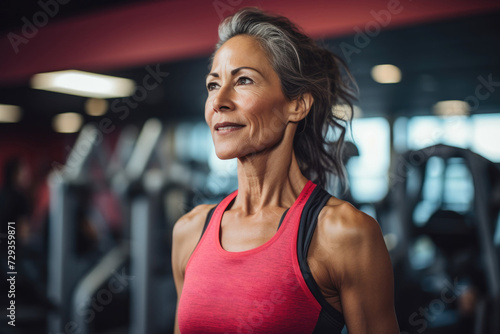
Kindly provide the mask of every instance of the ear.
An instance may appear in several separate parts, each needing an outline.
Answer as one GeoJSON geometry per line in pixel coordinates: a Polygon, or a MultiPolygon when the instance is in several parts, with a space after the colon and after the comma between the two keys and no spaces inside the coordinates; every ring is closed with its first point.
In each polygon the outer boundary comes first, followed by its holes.
{"type": "Polygon", "coordinates": [[[306,117],[309,112],[314,101],[314,99],[309,91],[308,93],[305,93],[293,100],[290,106],[288,119],[290,123],[291,122],[297,123],[306,117]]]}

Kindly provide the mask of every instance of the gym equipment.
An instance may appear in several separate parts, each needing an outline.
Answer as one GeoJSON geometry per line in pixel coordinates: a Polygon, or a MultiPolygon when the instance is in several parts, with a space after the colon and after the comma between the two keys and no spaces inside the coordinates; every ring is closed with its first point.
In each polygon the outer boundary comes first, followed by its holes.
{"type": "Polygon", "coordinates": [[[127,303],[129,309],[122,315],[122,324],[127,326],[120,332],[141,333],[168,333],[173,329],[176,303],[176,293],[171,271],[170,257],[171,243],[170,235],[173,224],[181,214],[191,207],[198,197],[191,189],[201,188],[207,174],[205,169],[198,172],[189,165],[191,158],[187,157],[183,163],[174,163],[172,158],[177,152],[167,150],[173,146],[172,127],[167,132],[159,120],[151,119],[144,124],[139,135],[132,127],[122,130],[112,157],[108,160],[98,129],[91,125],[84,127],[74,146],[65,169],[52,176],[51,193],[51,227],[50,244],[54,246],[50,251],[50,298],[59,308],[52,313],[49,328],[51,334],[77,330],[83,334],[93,332],[100,312],[119,294],[130,293],[130,299],[127,303]],[[74,242],[77,222],[74,215],[81,200],[79,192],[83,189],[88,193],[101,188],[107,188],[121,205],[115,209],[120,210],[122,232],[120,241],[107,248],[104,254],[92,260],[82,259],[75,255],[74,242]],[[120,276],[127,281],[124,288],[116,286],[120,276]],[[100,179],[93,178],[92,168],[99,170],[96,174],[105,176],[100,179]]]}
{"type": "MultiPolygon", "coordinates": [[[[421,330],[424,325],[429,328],[426,332],[432,333],[432,325],[438,330],[450,330],[456,326],[457,330],[464,330],[463,324],[468,321],[475,334],[500,333],[500,268],[499,255],[495,247],[493,238],[498,210],[498,203],[491,202],[494,186],[489,180],[494,180],[493,175],[499,175],[499,170],[493,163],[469,150],[443,145],[435,145],[421,150],[407,152],[398,159],[398,164],[393,172],[392,199],[393,206],[398,214],[397,219],[400,224],[392,224],[398,242],[391,254],[395,270],[397,295],[402,299],[401,308],[409,302],[416,300],[400,323],[403,330],[409,325],[421,330]],[[432,213],[426,218],[419,217],[418,213],[426,204],[422,202],[425,183],[430,182],[428,178],[428,163],[437,157],[443,161],[443,174],[453,165],[459,163],[462,170],[466,170],[471,180],[473,195],[468,193],[466,189],[448,189],[439,194],[439,187],[431,187],[441,199],[437,206],[425,209],[432,213]],[[464,311],[466,296],[460,297],[461,292],[478,299],[468,320],[457,314],[458,307],[464,311]],[[442,197],[446,195],[451,196],[463,194],[471,205],[448,205],[442,197]],[[443,300],[443,291],[448,291],[440,282],[446,279],[456,288],[456,299],[443,300]],[[426,306],[431,307],[432,302],[435,308],[443,307],[430,316],[417,313],[426,306]],[[414,297],[407,296],[413,290],[414,297]],[[419,249],[426,250],[422,254],[419,249]],[[405,290],[404,284],[409,285],[405,290]]],[[[461,169],[454,168],[455,178],[462,174],[456,172],[461,169]]],[[[444,182],[441,176],[440,182],[444,182]]]]}
{"type": "Polygon", "coordinates": [[[84,188],[84,181],[86,177],[84,171],[96,149],[99,134],[97,128],[92,125],[86,125],[81,131],[64,167],[60,170],[54,172],[49,176],[50,184],[49,239],[48,260],[48,298],[57,306],[57,310],[50,312],[48,320],[49,333],[60,333],[65,331],[65,327],[70,318],[69,308],[64,305],[70,305],[71,299],[71,291],[76,281],[88,267],[88,262],[80,260],[76,255],[76,227],[75,214],[79,201],[78,190],[84,188]]]}
{"type": "MultiPolygon", "coordinates": [[[[89,202],[90,208],[82,205],[91,193],[108,187],[109,177],[102,180],[96,179],[96,175],[113,175],[128,158],[130,149],[130,143],[135,142],[136,132],[133,128],[126,128],[122,132],[118,142],[115,157],[110,164],[107,158],[108,154],[102,144],[103,139],[102,134],[95,125],[89,124],[82,128],[64,167],[50,175],[50,203],[48,267],[48,297],[57,308],[50,312],[48,322],[49,333],[63,333],[77,330],[83,333],[87,332],[89,320],[86,308],[90,307],[92,295],[102,284],[105,278],[123,266],[128,258],[128,243],[127,239],[113,249],[114,244],[109,244],[97,254],[83,256],[79,254],[77,229],[78,219],[89,211],[93,212],[97,211],[89,202]],[[105,255],[99,262],[100,254],[109,250],[109,254],[105,255]]],[[[110,231],[100,229],[101,234],[107,235],[110,231]]],[[[107,225],[104,220],[101,225],[107,225]]],[[[124,230],[128,226],[124,223],[124,230]]]]}

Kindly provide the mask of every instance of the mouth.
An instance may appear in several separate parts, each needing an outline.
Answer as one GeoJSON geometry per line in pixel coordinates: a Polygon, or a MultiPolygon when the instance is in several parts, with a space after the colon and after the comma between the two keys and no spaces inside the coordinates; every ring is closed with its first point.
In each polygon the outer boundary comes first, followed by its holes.
{"type": "Polygon", "coordinates": [[[234,131],[240,129],[244,127],[245,126],[240,124],[228,122],[224,122],[222,123],[216,123],[214,127],[215,131],[220,132],[229,132],[234,131]]]}

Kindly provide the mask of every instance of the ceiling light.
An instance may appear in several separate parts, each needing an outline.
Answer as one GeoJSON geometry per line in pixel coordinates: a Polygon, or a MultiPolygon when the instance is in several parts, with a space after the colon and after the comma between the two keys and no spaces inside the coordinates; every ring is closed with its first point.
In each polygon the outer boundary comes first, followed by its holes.
{"type": "Polygon", "coordinates": [[[108,103],[107,101],[103,99],[94,98],[90,98],[86,100],[85,105],[85,110],[88,115],[93,116],[100,116],[104,115],[107,111],[108,107],[108,103]]]}
{"type": "Polygon", "coordinates": [[[470,111],[470,107],[468,103],[464,101],[456,100],[449,100],[445,101],[441,101],[437,103],[433,106],[433,110],[436,115],[443,116],[465,116],[469,115],[470,111]]]}
{"type": "Polygon", "coordinates": [[[112,98],[129,96],[133,94],[135,87],[135,83],[133,80],[92,73],[75,70],[62,71],[43,73],[34,75],[31,80],[31,87],[35,89],[39,89],[81,96],[100,98],[112,98]]]}
{"type": "Polygon", "coordinates": [[[399,68],[393,65],[389,64],[385,64],[381,65],[377,65],[373,67],[371,73],[372,77],[376,82],[384,84],[393,83],[397,83],[401,81],[401,72],[399,68]]]}
{"type": "Polygon", "coordinates": [[[21,118],[21,109],[19,106],[11,105],[0,104],[0,123],[13,123],[18,122],[21,118]]]}
{"type": "Polygon", "coordinates": [[[62,113],[54,116],[52,124],[53,128],[56,132],[63,133],[74,133],[79,131],[81,127],[83,122],[83,118],[81,114],[69,112],[67,113],[62,113]]]}

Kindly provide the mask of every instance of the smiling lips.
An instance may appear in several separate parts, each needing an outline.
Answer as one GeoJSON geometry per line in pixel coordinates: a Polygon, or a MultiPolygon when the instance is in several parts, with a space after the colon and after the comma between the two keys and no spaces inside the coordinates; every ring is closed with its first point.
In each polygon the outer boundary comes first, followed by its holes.
{"type": "Polygon", "coordinates": [[[216,123],[214,127],[215,130],[220,133],[227,133],[235,131],[240,129],[244,127],[245,126],[240,124],[228,122],[224,122],[222,123],[216,123]]]}

